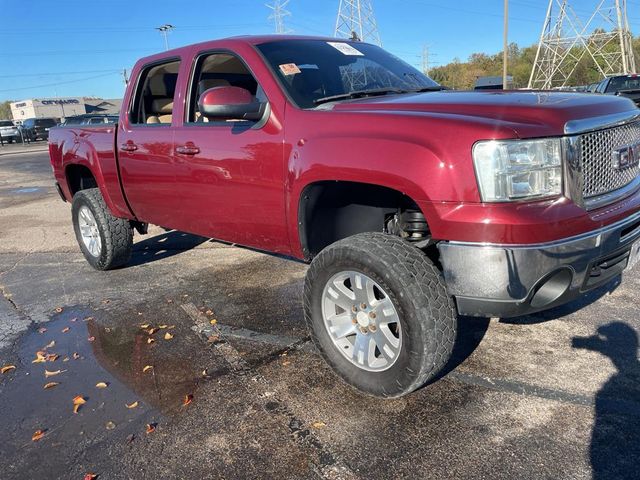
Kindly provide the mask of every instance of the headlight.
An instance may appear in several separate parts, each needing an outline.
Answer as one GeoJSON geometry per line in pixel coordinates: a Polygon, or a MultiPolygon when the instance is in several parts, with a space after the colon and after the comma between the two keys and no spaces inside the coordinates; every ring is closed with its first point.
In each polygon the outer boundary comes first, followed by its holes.
{"type": "Polygon", "coordinates": [[[482,201],[487,202],[500,202],[521,200],[530,198],[535,199],[562,195],[562,148],[560,139],[532,140],[485,141],[476,143],[473,149],[474,164],[482,201]]]}

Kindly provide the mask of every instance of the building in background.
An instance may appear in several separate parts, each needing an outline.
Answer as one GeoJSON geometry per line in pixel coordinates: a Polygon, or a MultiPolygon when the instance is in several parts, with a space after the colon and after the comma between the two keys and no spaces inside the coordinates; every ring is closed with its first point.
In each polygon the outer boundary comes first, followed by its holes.
{"type": "Polygon", "coordinates": [[[17,122],[21,122],[29,118],[52,118],[63,119],[68,117],[90,113],[113,114],[118,114],[122,101],[121,99],[104,99],[92,97],[67,97],[63,98],[35,99],[29,99],[11,103],[10,106],[12,113],[13,120],[17,122]]]}

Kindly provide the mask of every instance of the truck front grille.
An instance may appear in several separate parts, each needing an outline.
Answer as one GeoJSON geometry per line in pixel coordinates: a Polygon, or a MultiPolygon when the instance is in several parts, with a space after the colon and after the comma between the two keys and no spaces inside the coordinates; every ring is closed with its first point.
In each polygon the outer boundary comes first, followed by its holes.
{"type": "Polygon", "coordinates": [[[621,169],[615,168],[613,158],[614,152],[624,147],[640,143],[640,121],[626,125],[584,134],[580,138],[582,171],[583,175],[583,197],[587,199],[604,195],[622,188],[628,185],[638,178],[640,174],[640,167],[636,161],[635,165],[621,169]]]}

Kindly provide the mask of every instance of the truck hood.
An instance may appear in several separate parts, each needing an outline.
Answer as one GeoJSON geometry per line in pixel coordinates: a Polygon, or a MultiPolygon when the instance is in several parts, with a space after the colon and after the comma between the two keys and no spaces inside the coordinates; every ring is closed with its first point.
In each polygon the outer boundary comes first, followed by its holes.
{"type": "Polygon", "coordinates": [[[565,124],[570,121],[622,113],[638,110],[631,101],[623,98],[591,94],[537,91],[511,91],[469,92],[443,91],[414,94],[391,95],[382,97],[373,97],[337,103],[332,106],[333,111],[393,113],[399,113],[465,117],[471,122],[473,118],[494,121],[512,129],[522,138],[563,135],[565,131],[565,124]]]}

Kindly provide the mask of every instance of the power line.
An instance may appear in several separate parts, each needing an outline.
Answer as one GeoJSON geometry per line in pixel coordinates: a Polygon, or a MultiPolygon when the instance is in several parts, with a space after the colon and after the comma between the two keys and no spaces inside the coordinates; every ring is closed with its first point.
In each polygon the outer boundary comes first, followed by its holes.
{"type": "Polygon", "coordinates": [[[122,69],[113,68],[112,69],[98,70],[93,70],[69,72],[51,72],[31,73],[27,73],[8,75],[0,75],[0,78],[12,78],[33,77],[54,76],[81,75],[91,74],[98,73],[105,73],[120,72],[122,69]]]}
{"type": "Polygon", "coordinates": [[[74,83],[82,82],[95,79],[101,78],[109,76],[116,74],[121,75],[121,71],[117,71],[111,73],[99,75],[78,79],[60,82],[22,87],[8,89],[4,89],[0,90],[0,93],[27,90],[41,88],[63,85],[74,83]]]}

